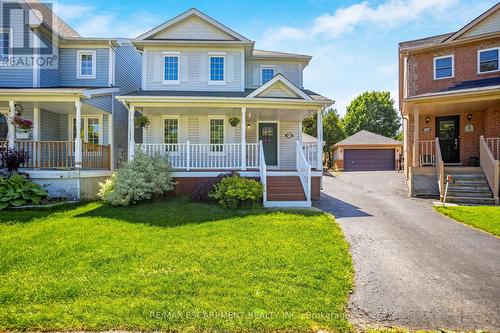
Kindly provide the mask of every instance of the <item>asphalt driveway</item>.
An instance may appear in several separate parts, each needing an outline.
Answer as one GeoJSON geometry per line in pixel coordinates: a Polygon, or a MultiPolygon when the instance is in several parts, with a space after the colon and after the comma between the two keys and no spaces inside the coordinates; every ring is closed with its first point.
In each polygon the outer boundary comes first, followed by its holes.
{"type": "Polygon", "coordinates": [[[395,172],[354,172],[341,174],[337,177],[325,176],[322,200],[317,203],[318,208],[334,213],[350,244],[356,271],[356,286],[350,302],[351,321],[362,326],[368,325],[399,326],[411,328],[468,330],[483,329],[500,332],[500,239],[451,220],[434,212],[430,200],[407,198],[403,175],[395,172]]]}

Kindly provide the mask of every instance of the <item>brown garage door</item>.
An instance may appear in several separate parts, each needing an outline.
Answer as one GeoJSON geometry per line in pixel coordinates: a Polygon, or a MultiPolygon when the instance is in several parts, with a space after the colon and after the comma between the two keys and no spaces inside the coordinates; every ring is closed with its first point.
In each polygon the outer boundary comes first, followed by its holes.
{"type": "Polygon", "coordinates": [[[394,149],[344,149],[344,170],[349,171],[364,171],[387,170],[395,170],[395,153],[394,149]]]}

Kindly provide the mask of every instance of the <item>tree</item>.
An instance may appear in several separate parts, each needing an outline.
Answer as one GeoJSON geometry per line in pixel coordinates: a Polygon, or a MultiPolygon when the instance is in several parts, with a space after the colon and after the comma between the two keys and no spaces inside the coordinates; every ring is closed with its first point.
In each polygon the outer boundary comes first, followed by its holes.
{"type": "MultiPolygon", "coordinates": [[[[332,157],[333,149],[333,145],[338,142],[342,140],[346,137],[344,130],[341,123],[341,119],[336,109],[328,109],[325,113],[323,120],[323,137],[325,144],[323,147],[324,152],[328,154],[329,159],[333,158],[332,157]]],[[[316,114],[304,120],[303,125],[303,129],[304,133],[317,137],[317,116],[316,114]]]]}
{"type": "Polygon", "coordinates": [[[343,123],[346,134],[349,136],[354,134],[361,130],[365,130],[385,136],[395,138],[400,128],[400,122],[397,111],[394,107],[394,101],[391,97],[389,91],[379,92],[371,91],[373,92],[365,92],[355,98],[347,108],[347,112],[343,120],[343,123]]]}

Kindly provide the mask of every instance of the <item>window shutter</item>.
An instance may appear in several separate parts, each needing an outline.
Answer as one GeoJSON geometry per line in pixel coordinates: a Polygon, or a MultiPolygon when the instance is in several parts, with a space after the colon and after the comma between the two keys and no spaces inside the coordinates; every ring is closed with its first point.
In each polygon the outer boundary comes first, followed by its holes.
{"type": "Polygon", "coordinates": [[[228,55],[226,58],[227,63],[225,68],[226,72],[226,74],[225,72],[227,82],[234,82],[235,80],[235,60],[233,55],[228,55]]]}
{"type": "Polygon", "coordinates": [[[253,79],[253,85],[256,87],[260,86],[260,66],[257,64],[255,64],[251,67],[253,67],[252,73],[253,79]]]}
{"type": "Polygon", "coordinates": [[[208,55],[206,54],[200,56],[200,66],[199,71],[200,82],[208,82],[208,55]]]}
{"type": "Polygon", "coordinates": [[[181,54],[180,57],[180,76],[181,82],[188,82],[189,80],[189,58],[187,54],[181,54]]]}
{"type": "Polygon", "coordinates": [[[153,81],[157,83],[163,81],[164,66],[162,54],[154,54],[153,57],[153,81]]]}

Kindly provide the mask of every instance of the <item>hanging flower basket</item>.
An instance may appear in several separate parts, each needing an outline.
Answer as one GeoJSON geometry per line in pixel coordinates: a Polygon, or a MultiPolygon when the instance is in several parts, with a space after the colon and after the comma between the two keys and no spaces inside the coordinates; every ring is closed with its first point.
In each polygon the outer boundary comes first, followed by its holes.
{"type": "Polygon", "coordinates": [[[138,115],[134,120],[135,129],[136,128],[142,128],[147,127],[150,123],[150,121],[147,116],[143,115],[138,115]]]}
{"type": "Polygon", "coordinates": [[[12,124],[22,131],[27,132],[31,130],[33,126],[33,124],[30,120],[24,119],[19,116],[15,116],[12,120],[12,124]]]}
{"type": "Polygon", "coordinates": [[[240,119],[237,117],[233,117],[228,120],[231,126],[234,127],[235,127],[240,123],[240,119]]]}

